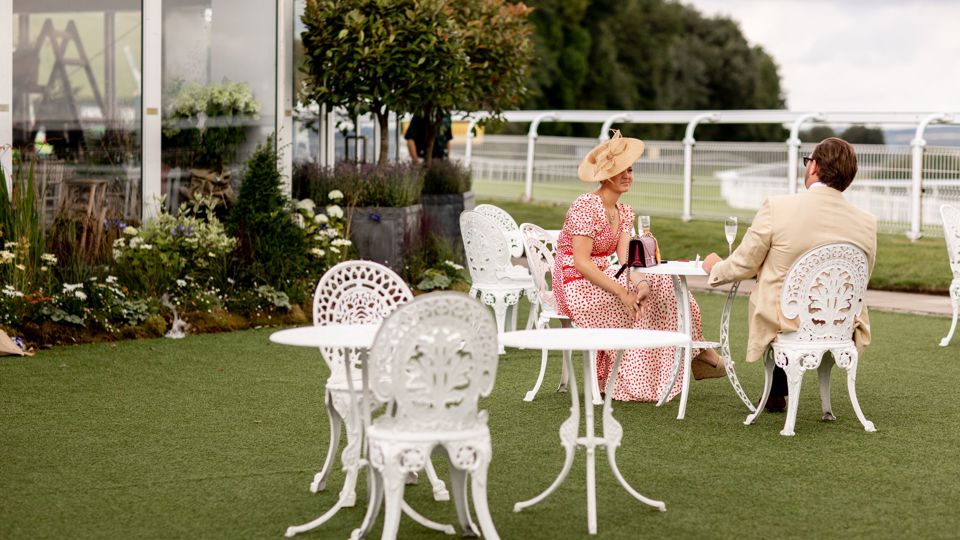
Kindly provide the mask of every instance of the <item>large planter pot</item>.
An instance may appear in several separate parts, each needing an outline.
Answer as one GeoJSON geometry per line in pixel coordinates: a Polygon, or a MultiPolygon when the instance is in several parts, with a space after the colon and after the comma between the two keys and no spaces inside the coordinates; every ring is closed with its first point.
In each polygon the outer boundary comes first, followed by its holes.
{"type": "Polygon", "coordinates": [[[423,207],[425,226],[429,232],[450,238],[457,249],[462,251],[462,245],[459,221],[460,214],[466,210],[472,210],[475,206],[475,196],[471,190],[462,194],[445,194],[441,195],[429,194],[421,194],[421,203],[423,207]]]}
{"type": "Polygon", "coordinates": [[[351,226],[350,235],[360,258],[381,263],[398,272],[402,269],[404,255],[407,248],[421,237],[421,219],[423,210],[420,204],[410,206],[399,208],[373,207],[361,207],[355,208],[351,217],[351,226]]]}

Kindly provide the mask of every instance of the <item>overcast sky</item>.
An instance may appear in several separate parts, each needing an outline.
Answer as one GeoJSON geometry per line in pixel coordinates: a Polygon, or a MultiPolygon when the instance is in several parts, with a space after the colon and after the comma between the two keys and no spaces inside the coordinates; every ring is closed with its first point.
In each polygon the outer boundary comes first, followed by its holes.
{"type": "Polygon", "coordinates": [[[680,0],[707,15],[726,15],[739,22],[744,34],[751,44],[762,46],[777,61],[788,107],[793,110],[849,111],[960,111],[960,0],[680,0]]]}

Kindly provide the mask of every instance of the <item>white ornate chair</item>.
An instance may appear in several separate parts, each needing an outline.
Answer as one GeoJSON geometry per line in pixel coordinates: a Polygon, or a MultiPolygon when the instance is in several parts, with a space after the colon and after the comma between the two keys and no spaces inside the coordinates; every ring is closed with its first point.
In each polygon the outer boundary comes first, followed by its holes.
{"type": "Polygon", "coordinates": [[[509,213],[499,207],[489,204],[481,204],[476,206],[473,210],[490,218],[497,224],[504,233],[510,246],[510,254],[514,257],[521,257],[524,253],[524,246],[518,224],[509,213]]]}
{"type": "MultiPolygon", "coordinates": [[[[338,264],[328,270],[319,280],[315,292],[313,306],[313,325],[342,324],[374,324],[380,322],[399,307],[413,299],[412,293],[402,278],[385,266],[371,261],[352,260],[338,264]]],[[[362,420],[351,413],[351,399],[360,402],[362,383],[361,358],[366,352],[355,349],[321,348],[321,352],[331,372],[325,387],[325,399],[330,425],[330,438],[327,455],[321,471],[316,474],[309,488],[314,493],[325,489],[326,480],[331,470],[339,444],[341,424],[346,427],[347,445],[341,457],[346,477],[340,496],[343,506],[354,506],[356,496],[355,491],[358,473],[361,466],[362,420]],[[349,361],[353,394],[347,383],[343,361],[349,361]]],[[[450,495],[429,464],[428,473],[436,500],[448,500],[450,495]]],[[[368,402],[375,406],[381,403],[368,396],[368,402]]]]}
{"type": "Polygon", "coordinates": [[[947,336],[940,341],[940,347],[946,347],[952,340],[960,313],[960,207],[946,205],[942,205],[940,209],[942,219],[944,235],[953,277],[949,289],[953,312],[951,325],[947,336]]]}
{"type": "MultiPolygon", "coordinates": [[[[513,266],[507,240],[501,229],[491,218],[474,211],[464,211],[460,216],[461,232],[465,250],[465,256],[471,279],[470,295],[479,298],[482,303],[493,308],[497,324],[498,332],[506,332],[509,313],[510,329],[516,329],[517,313],[520,298],[525,294],[531,305],[530,317],[534,317],[537,301],[536,287],[528,270],[519,266],[513,266]]],[[[499,353],[504,354],[504,348],[499,345],[499,353]]]]}
{"type": "MultiPolygon", "coordinates": [[[[547,274],[552,275],[555,259],[555,238],[537,224],[523,223],[519,227],[523,241],[528,266],[537,289],[537,294],[540,308],[538,317],[533,325],[537,328],[549,328],[551,320],[558,319],[563,327],[571,327],[572,323],[567,316],[560,315],[557,311],[551,282],[547,282],[547,274]]],[[[524,401],[532,401],[536,396],[542,384],[547,365],[549,350],[543,349],[540,370],[534,387],[525,394],[524,401]]],[[[564,351],[564,361],[561,365],[561,380],[557,391],[562,391],[566,389],[568,381],[568,374],[566,370],[566,358],[570,355],[570,351],[564,351]]],[[[600,395],[598,386],[594,395],[600,395]]]]}
{"type": "Polygon", "coordinates": [[[749,415],[744,423],[750,425],[763,411],[771,389],[774,363],[786,371],[789,395],[786,419],[781,435],[793,437],[802,379],[806,370],[818,369],[823,420],[834,421],[830,398],[830,377],[831,363],[822,361],[825,352],[830,352],[835,364],[847,370],[847,386],[852,405],[857,417],[868,432],[876,431],[874,424],[864,417],[856,395],[856,380],[858,353],[853,340],[854,322],[863,309],[864,296],[869,278],[868,262],[865,253],[859,248],[849,243],[831,243],[812,249],[799,258],[791,267],[785,279],[781,293],[780,310],[787,319],[799,319],[799,328],[794,332],[778,334],[765,355],[765,379],[763,395],[753,414],[749,415]]]}
{"type": "Polygon", "coordinates": [[[427,464],[433,451],[443,449],[449,458],[451,479],[459,522],[465,535],[483,535],[490,540],[499,538],[488,509],[486,485],[492,449],[486,411],[478,411],[478,398],[488,396],[493,388],[498,363],[496,326],[488,310],[475,300],[461,293],[439,292],[424,295],[401,307],[384,321],[369,354],[370,387],[376,399],[388,403],[387,413],[376,419],[367,431],[370,464],[376,472],[367,514],[360,528],[353,532],[353,538],[362,538],[369,532],[374,518],[379,512],[380,500],[386,500],[382,539],[391,540],[397,537],[406,474],[420,470],[427,464]],[[467,502],[467,482],[468,475],[480,530],[473,524],[467,502]]]}

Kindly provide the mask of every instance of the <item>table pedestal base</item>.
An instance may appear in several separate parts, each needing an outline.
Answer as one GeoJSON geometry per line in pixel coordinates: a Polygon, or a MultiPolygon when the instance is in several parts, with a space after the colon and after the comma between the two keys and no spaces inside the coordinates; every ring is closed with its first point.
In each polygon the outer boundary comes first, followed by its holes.
{"type": "MultiPolygon", "coordinates": [[[[535,497],[515,504],[514,511],[518,512],[542,501],[555,491],[566,478],[571,468],[576,448],[583,446],[586,450],[586,475],[588,530],[589,534],[597,534],[596,485],[596,448],[602,446],[606,447],[608,461],[615,478],[628,493],[639,501],[662,511],[666,511],[665,503],[644,496],[631,487],[623,477],[616,464],[616,449],[620,446],[623,432],[622,426],[612,416],[612,396],[619,366],[622,356],[622,351],[617,351],[612,371],[608,379],[602,417],[603,437],[595,437],[593,398],[593,391],[590,383],[591,371],[595,372],[596,368],[589,352],[584,352],[584,389],[583,400],[586,426],[584,437],[579,436],[580,407],[578,400],[578,390],[575,376],[570,378],[571,394],[571,414],[562,424],[559,431],[561,443],[565,450],[564,464],[558,476],[547,489],[535,497]]],[[[573,374],[573,364],[570,356],[565,356],[564,360],[567,364],[569,372],[573,374]]]]}

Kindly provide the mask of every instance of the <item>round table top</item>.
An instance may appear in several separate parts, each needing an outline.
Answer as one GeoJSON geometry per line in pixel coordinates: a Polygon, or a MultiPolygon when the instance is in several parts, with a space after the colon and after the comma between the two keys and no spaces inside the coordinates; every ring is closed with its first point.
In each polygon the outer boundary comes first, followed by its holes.
{"type": "Polygon", "coordinates": [[[669,346],[688,346],[691,341],[689,336],[679,332],[614,328],[551,328],[505,332],[499,338],[504,346],[533,349],[564,350],[614,350],[638,348],[653,348],[669,346]]]}
{"type": "Polygon", "coordinates": [[[301,327],[282,330],[272,333],[269,337],[270,342],[286,345],[309,347],[326,347],[367,348],[371,347],[380,325],[374,324],[328,324],[330,325],[301,327]]]}
{"type": "Polygon", "coordinates": [[[651,274],[674,275],[686,275],[705,276],[709,274],[702,268],[702,261],[698,262],[692,261],[667,261],[652,267],[635,267],[630,269],[633,271],[651,274]]]}

